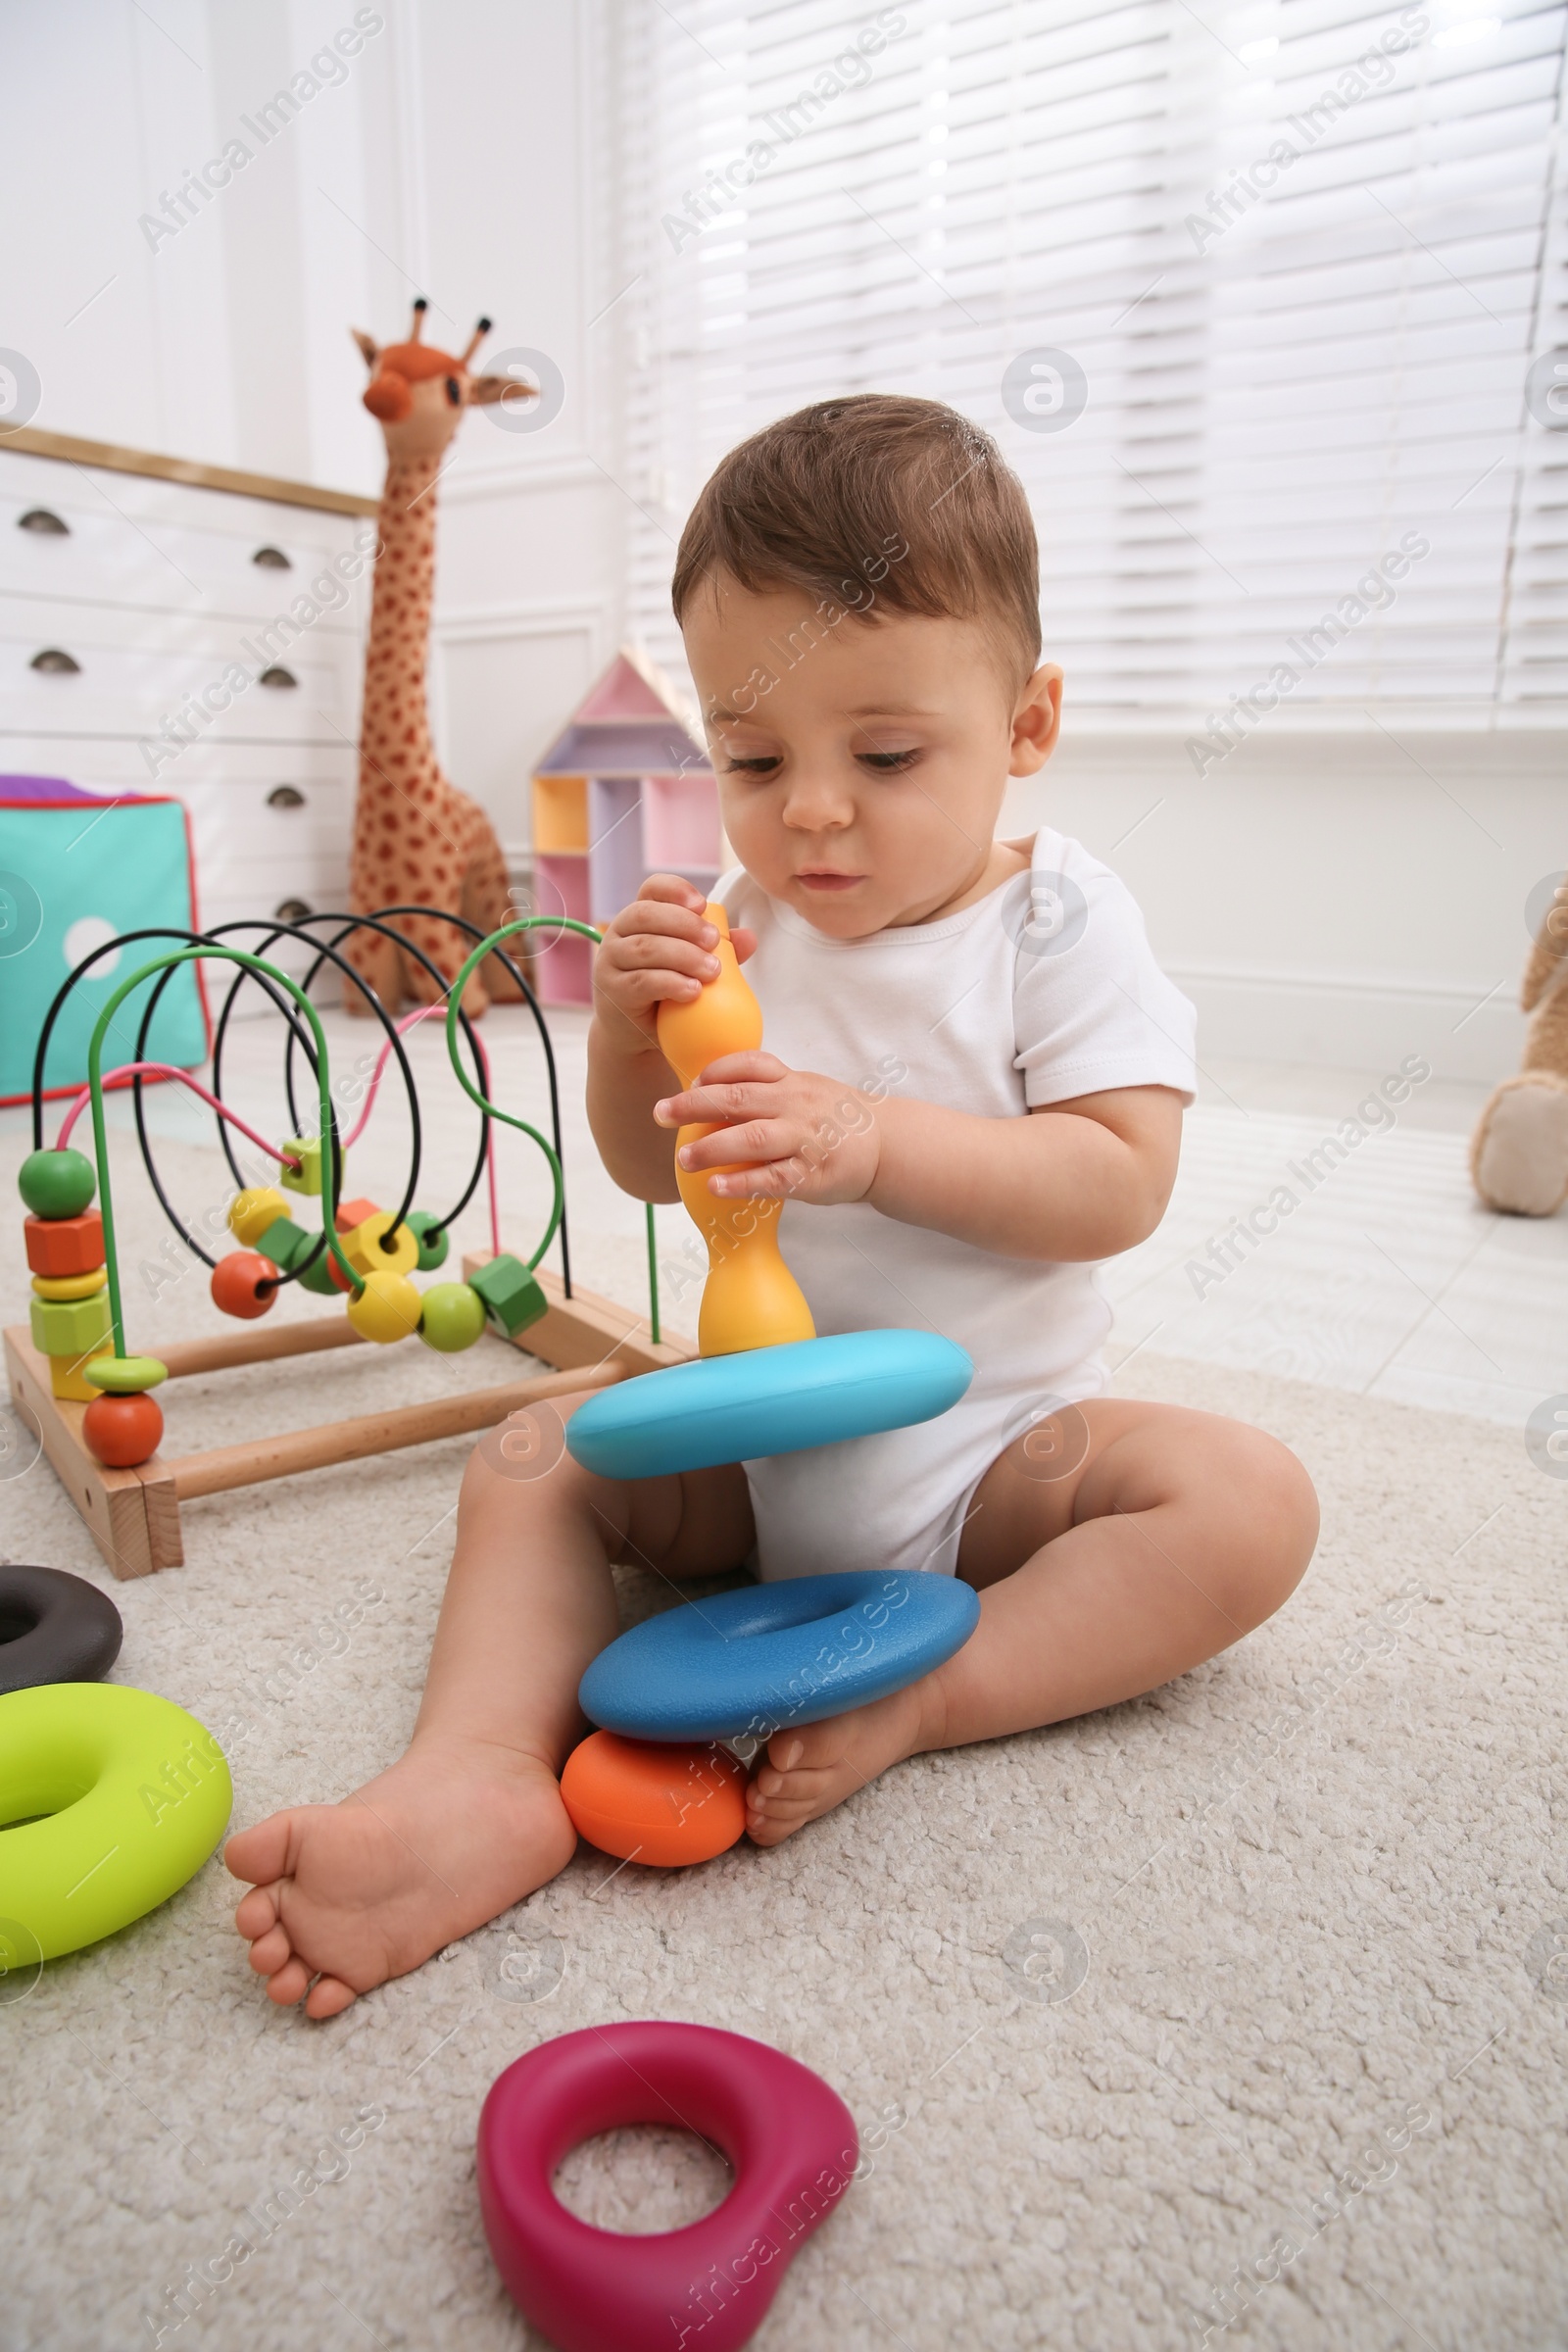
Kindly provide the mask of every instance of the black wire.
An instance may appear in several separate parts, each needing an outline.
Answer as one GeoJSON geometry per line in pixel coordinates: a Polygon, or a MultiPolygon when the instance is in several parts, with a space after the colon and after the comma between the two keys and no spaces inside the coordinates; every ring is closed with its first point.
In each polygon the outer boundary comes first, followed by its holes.
{"type": "MultiPolygon", "coordinates": [[[[48,1048],[59,1014],[75,985],[101,957],[144,940],[177,940],[186,945],[220,945],[225,933],[247,929],[268,931],[267,946],[282,936],[295,937],[317,954],[303,992],[328,958],[358,986],[384,1025],[398,1054],[410,1100],[414,1146],[408,1186],[395,1223],[404,1220],[416,1183],[420,1142],[417,1093],[397,1027],[376,994],[335,950],[342,940],[365,928],[386,937],[416,959],[444,993],[446,978],[426,954],[383,918],[390,916],[423,916],[443,920],[477,944],[487,935],[466,919],[433,907],[410,904],[382,909],[375,917],[329,912],[311,916],[312,923],[340,922],[345,926],[327,946],[299,924],[278,924],[274,918],[242,918],[206,932],[158,925],[122,934],[91,951],[66,977],[47,1010],[35,1049],[31,1096],[33,1149],[43,1148],[44,1071],[48,1048]]],[[[291,1115],[298,1122],[293,1091],[293,1048],[298,1042],[314,1073],[317,1067],[313,1039],[304,1029],[293,999],[282,994],[269,978],[240,966],[228,992],[213,1040],[214,1094],[221,1100],[220,1061],[222,1043],[234,999],[246,976],[254,979],[283,1015],[290,1036],[285,1054],[285,1088],[291,1115]]],[[[499,947],[492,952],[516,984],[533,1016],[545,1057],[554,1148],[565,1177],[557,1067],[548,1025],[533,990],[509,952],[499,947]]],[[[217,1262],[188,1232],[162,1187],[145,1123],[142,1076],[130,1082],[138,1144],[152,1188],[172,1226],[191,1252],[210,1268],[217,1262]]],[[[489,1123],[482,1115],[479,1152],[466,1188],[453,1209],[428,1230],[441,1231],[455,1221],[473,1195],[484,1169],[489,1123]]],[[[134,1058],[142,1059],[155,1006],[180,965],[171,965],[156,977],[139,1027],[134,1058]]],[[[564,1297],[572,1297],[564,1181],[559,1229],[564,1297]]],[[[341,1181],[342,1153],[335,1109],[329,1102],[329,1133],[322,1143],[332,1152],[335,1196],[341,1181]]],[[[223,1153],[237,1184],[244,1181],[227,1133],[228,1122],[215,1113],[223,1153]]],[[[482,1085],[482,1064],[472,1022],[460,1008],[459,1019],[473,1054],[475,1081],[482,1085]]],[[[308,1259],[279,1278],[279,1288],[316,1262],[325,1245],[324,1233],[308,1259]]]]}
{"type": "Polygon", "coordinates": [[[44,1018],[34,1057],[32,1087],[32,1126],[34,1151],[43,1149],[43,1074],[48,1046],[59,1013],[76,984],[104,955],[117,954],[136,941],[154,939],[177,939],[187,946],[201,944],[206,935],[185,929],[154,927],[118,936],[90,952],[70,973],[57,992],[44,1018]]]}
{"type": "MultiPolygon", "coordinates": [[[[237,990],[246,977],[253,978],[283,1017],[293,1041],[298,1040],[316,1069],[315,1042],[300,1017],[295,999],[281,992],[270,978],[238,965],[214,1031],[212,1091],[221,1102],[221,1054],[227,1023],[237,990]]],[[[141,1078],[135,1079],[132,1088],[138,1141],[150,1184],[169,1220],[188,1250],[211,1269],[218,1262],[187,1230],[164,1190],[145,1124],[141,1078]]],[[[263,951],[278,938],[289,934],[315,950],[319,944],[297,925],[276,923],[273,918],[239,918],[199,936],[208,944],[220,945],[228,933],[247,930],[267,931],[263,951]]],[[[160,997],[179,967],[167,968],[156,980],[140,1026],[135,1058],[141,1058],[160,997]]],[[[329,1102],[329,1128],[322,1147],[331,1151],[334,1199],[341,1187],[342,1154],[334,1108],[329,1102]]],[[[215,1112],[220,1144],[237,1186],[247,1181],[234,1153],[227,1121],[215,1112]]],[[[326,1247],[325,1232],[296,1268],[280,1272],[273,1288],[281,1288],[314,1266],[326,1247]]],[[[372,992],[368,992],[389,1034],[394,1034],[389,1016],[372,992]]],[[[341,958],[332,957],[359,984],[358,976],[341,958]]],[[[413,1083],[405,1061],[405,1076],[413,1083]]]]}
{"type": "MultiPolygon", "coordinates": [[[[551,1108],[551,1125],[554,1148],[563,1172],[562,1213],[558,1233],[561,1249],[564,1296],[570,1299],[572,1293],[565,1200],[564,1163],[557,1069],[548,1025],[533,990],[509,952],[499,947],[492,952],[517,985],[532,1013],[544,1053],[551,1108]]],[[[433,915],[465,933],[476,945],[489,935],[466,919],[441,909],[416,906],[399,906],[380,909],[381,915],[433,915]]],[[[436,969],[413,943],[394,933],[403,947],[420,958],[428,970],[436,969]]],[[[475,1076],[483,1085],[475,1047],[475,1076]]],[[[460,1206],[465,1205],[472,1191],[472,1184],[460,1206]]],[[[464,1021],[472,1042],[471,1025],[464,1021]]]]}

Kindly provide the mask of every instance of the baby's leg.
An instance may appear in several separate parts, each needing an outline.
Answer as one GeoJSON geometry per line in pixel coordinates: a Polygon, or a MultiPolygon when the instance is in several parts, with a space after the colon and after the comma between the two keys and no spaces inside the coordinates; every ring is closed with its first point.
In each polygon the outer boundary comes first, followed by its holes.
{"type": "Polygon", "coordinates": [[[908,1754],[967,1743],[1059,1721],[1135,1696],[1194,1667],[1240,1639],[1278,1609],[1303,1574],[1317,1537],[1317,1502],[1303,1467],[1287,1448],[1253,1427],[1153,1402],[1095,1399],[1055,1416],[1060,1477],[1038,1475],[1052,1466],[1049,1443],[1027,1463],[1010,1447],[982,1479],[960,1547],[959,1573],[981,1590],[981,1620],[971,1640],[945,1666],[899,1693],[830,1721],[775,1736],[749,1794],[751,1836],[760,1843],[775,1843],[908,1754]]]}
{"type": "MultiPolygon", "coordinates": [[[[610,1562],[632,1557],[674,1577],[713,1573],[740,1563],[754,1540],[749,1495],[739,1467],[625,1484],[595,1477],[563,1453],[545,1475],[512,1478],[495,1469],[481,1447],[469,1460],[460,1498],[457,1541],[422,1702],[407,1754],[342,1804],[287,1809],[229,1839],[224,1858],[234,1876],[255,1883],[235,1914],[271,1999],[328,2018],[372,1986],[413,1968],[554,1877],[571,1856],[576,1837],[561,1799],[556,1776],[584,1726],[575,1695],[585,1666],[619,1631],[610,1562]]],[[[557,1399],[563,1416],[583,1399],[557,1399]]]]}

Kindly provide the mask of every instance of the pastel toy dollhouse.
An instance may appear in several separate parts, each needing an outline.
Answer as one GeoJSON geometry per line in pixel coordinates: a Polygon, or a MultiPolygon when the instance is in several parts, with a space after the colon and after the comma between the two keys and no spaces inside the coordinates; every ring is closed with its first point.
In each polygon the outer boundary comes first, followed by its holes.
{"type": "MultiPolygon", "coordinates": [[[[704,746],[667,680],[637,650],[622,649],[538,762],[531,784],[536,912],[559,914],[601,925],[632,900],[643,877],[655,870],[678,872],[707,892],[721,870],[723,852],[715,778],[704,746]]],[[[547,932],[537,956],[536,982],[544,1004],[588,1004],[591,945],[573,933],[553,941],[547,932]]]]}

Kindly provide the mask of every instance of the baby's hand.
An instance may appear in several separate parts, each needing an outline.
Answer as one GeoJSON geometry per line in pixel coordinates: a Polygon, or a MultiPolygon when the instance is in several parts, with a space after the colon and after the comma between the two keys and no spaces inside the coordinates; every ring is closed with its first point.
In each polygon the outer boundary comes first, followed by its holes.
{"type": "Polygon", "coordinates": [[[682,1148],[677,1156],[682,1170],[701,1171],[747,1162],[745,1172],[710,1177],[709,1190],[720,1198],[796,1198],[822,1204],[859,1200],[876,1178],[880,1151],[876,1119],[871,1102],[854,1088],[819,1074],[792,1070],[764,1051],[720,1056],[703,1072],[697,1086],[656,1103],[655,1118],[665,1127],[719,1121],[718,1132],[682,1148]]]}
{"type": "MultiPolygon", "coordinates": [[[[646,880],[636,901],[616,915],[607,927],[595,957],[593,976],[595,1009],[607,1041],[618,1052],[642,1053],[657,1042],[657,1013],[660,1001],[689,1003],[697,997],[703,984],[718,975],[717,931],[705,918],[704,894],[679,876],[657,873],[646,880]]],[[[731,934],[738,961],[745,961],[755,950],[755,935],[743,928],[731,934]]]]}

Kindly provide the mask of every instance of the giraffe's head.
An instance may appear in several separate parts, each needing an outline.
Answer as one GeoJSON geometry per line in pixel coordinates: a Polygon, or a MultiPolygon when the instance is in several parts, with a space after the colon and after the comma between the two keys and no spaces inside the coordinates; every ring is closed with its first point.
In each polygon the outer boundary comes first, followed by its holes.
{"type": "Polygon", "coordinates": [[[461,358],[422,343],[421,336],[426,301],[416,300],[409,341],[380,348],[366,334],[355,329],[355,338],[371,375],[363,397],[365,406],[380,421],[389,456],[406,459],[439,459],[455,434],[466,407],[494,403],[509,395],[519,402],[538,397],[533,388],[508,375],[470,374],[468,364],[492,321],[482,318],[461,358]]]}

